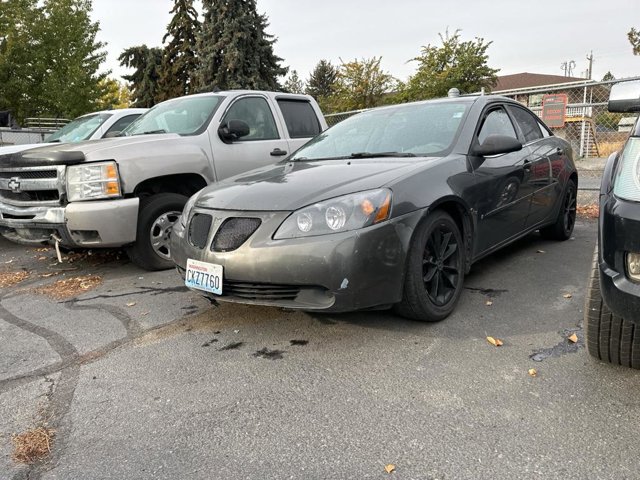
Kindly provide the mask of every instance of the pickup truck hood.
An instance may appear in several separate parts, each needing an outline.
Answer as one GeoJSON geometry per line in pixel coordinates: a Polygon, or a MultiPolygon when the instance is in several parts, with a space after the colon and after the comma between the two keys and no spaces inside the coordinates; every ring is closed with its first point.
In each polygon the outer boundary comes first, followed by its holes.
{"type": "Polygon", "coordinates": [[[435,158],[378,158],[370,159],[284,162],[245,173],[208,187],[201,191],[196,201],[196,205],[204,208],[234,210],[263,211],[292,211],[328,199],[351,193],[388,186],[390,182],[430,163],[435,158]]]}
{"type": "Polygon", "coordinates": [[[55,143],[44,146],[39,145],[35,148],[4,154],[0,150],[0,166],[11,167],[61,165],[67,165],[81,163],[87,161],[96,161],[117,159],[119,162],[130,157],[138,157],[140,152],[145,152],[148,156],[151,148],[166,152],[167,145],[181,137],[176,134],[156,134],[125,137],[119,137],[73,143],[55,143]]]}
{"type": "Polygon", "coordinates": [[[55,143],[40,143],[36,144],[29,144],[13,145],[0,147],[0,156],[3,155],[13,154],[16,153],[35,148],[46,146],[55,145],[55,143]]]}

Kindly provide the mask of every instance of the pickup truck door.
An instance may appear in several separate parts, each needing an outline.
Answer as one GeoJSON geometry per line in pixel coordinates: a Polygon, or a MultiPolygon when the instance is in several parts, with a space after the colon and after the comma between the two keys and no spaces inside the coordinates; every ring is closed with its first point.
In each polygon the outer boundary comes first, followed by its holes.
{"type": "Polygon", "coordinates": [[[247,95],[236,98],[228,107],[219,123],[214,123],[214,127],[209,132],[217,181],[246,171],[280,161],[289,153],[289,144],[282,129],[281,122],[276,120],[274,113],[274,108],[269,99],[261,95],[247,95]],[[222,141],[217,131],[218,126],[224,124],[230,120],[241,120],[247,123],[250,129],[250,134],[232,143],[226,143],[222,141]]]}

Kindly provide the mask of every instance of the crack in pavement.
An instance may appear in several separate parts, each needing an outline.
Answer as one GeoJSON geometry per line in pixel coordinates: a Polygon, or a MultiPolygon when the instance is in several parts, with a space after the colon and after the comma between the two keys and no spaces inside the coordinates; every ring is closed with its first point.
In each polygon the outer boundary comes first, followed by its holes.
{"type": "Polygon", "coordinates": [[[166,293],[174,293],[187,292],[188,288],[185,286],[179,286],[166,288],[152,287],[148,287],[145,286],[141,287],[135,287],[142,291],[126,292],[121,294],[109,295],[104,294],[80,299],[74,299],[76,303],[85,302],[98,299],[110,299],[142,294],[150,292],[151,296],[155,296],[166,293]]]}

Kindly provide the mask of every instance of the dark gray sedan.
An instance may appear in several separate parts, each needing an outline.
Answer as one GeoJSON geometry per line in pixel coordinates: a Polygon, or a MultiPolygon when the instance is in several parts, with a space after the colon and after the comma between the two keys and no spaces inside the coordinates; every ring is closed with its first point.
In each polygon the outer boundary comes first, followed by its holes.
{"type": "MultiPolygon", "coordinates": [[[[317,137],[281,163],[243,174],[206,188],[191,198],[172,233],[171,254],[188,287],[217,300],[332,312],[394,307],[401,315],[418,320],[439,321],[451,313],[462,291],[464,277],[476,260],[537,229],[544,237],[565,240],[572,235],[576,212],[577,175],[569,143],[557,137],[530,111],[511,99],[494,96],[470,96],[400,105],[372,110],[347,119],[317,137]]],[[[239,143],[247,129],[241,124],[231,126],[239,143]]]]}

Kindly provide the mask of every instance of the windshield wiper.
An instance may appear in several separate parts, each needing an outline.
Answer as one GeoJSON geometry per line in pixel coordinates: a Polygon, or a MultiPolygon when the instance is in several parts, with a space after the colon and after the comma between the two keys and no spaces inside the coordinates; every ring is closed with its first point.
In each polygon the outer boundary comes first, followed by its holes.
{"type": "Polygon", "coordinates": [[[358,153],[353,153],[348,157],[353,159],[368,158],[372,158],[393,157],[415,157],[416,155],[412,153],[404,152],[356,152],[358,153]]]}
{"type": "Polygon", "coordinates": [[[154,130],[142,132],[137,134],[138,135],[146,135],[155,134],[168,133],[166,130],[162,129],[157,129],[159,130],[154,130]]]}

